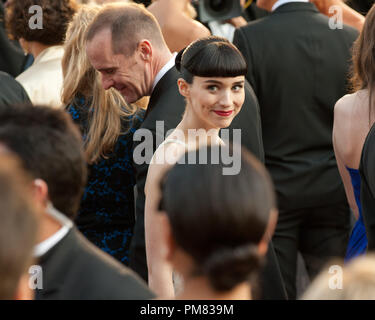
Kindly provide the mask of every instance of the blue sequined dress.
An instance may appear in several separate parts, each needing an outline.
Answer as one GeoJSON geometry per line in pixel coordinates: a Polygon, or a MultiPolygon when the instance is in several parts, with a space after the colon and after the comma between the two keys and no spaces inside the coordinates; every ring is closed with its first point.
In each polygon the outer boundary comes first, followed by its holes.
{"type": "Polygon", "coordinates": [[[356,202],[359,210],[359,217],[355,224],[350,237],[345,258],[345,262],[346,262],[355,257],[366,252],[367,244],[366,230],[364,225],[361,207],[360,199],[361,177],[358,169],[354,169],[346,167],[350,175],[356,202]]]}
{"type": "MultiPolygon", "coordinates": [[[[94,244],[126,265],[129,263],[129,248],[132,236],[135,221],[134,212],[134,196],[135,174],[132,162],[132,151],[133,135],[142,123],[144,115],[144,111],[140,111],[122,122],[123,127],[122,129],[125,134],[119,136],[114,149],[113,153],[108,155],[108,159],[101,158],[97,163],[88,166],[89,171],[88,180],[81,203],[78,215],[75,222],[82,233],[94,244]]],[[[74,121],[80,127],[84,140],[88,131],[88,113],[89,105],[82,96],[77,96],[71,104],[66,107],[74,121]]]]}

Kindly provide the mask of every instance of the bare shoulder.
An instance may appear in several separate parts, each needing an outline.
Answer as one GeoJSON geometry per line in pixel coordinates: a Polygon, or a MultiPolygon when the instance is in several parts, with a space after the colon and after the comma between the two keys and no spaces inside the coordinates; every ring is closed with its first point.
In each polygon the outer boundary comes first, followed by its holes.
{"type": "Polygon", "coordinates": [[[185,147],[182,145],[177,143],[171,142],[172,143],[163,144],[158,147],[152,158],[151,162],[149,166],[147,175],[145,191],[152,185],[158,182],[167,171],[175,164],[176,164],[185,151],[185,147]]]}
{"type": "Polygon", "coordinates": [[[342,118],[350,116],[356,100],[357,98],[357,93],[352,93],[354,94],[348,94],[339,99],[336,103],[334,109],[334,114],[336,120],[336,117],[342,118]]]}
{"type": "Polygon", "coordinates": [[[184,14],[179,12],[172,16],[172,15],[168,17],[168,23],[165,24],[165,27],[169,33],[174,34],[178,34],[180,37],[195,40],[199,38],[208,36],[211,34],[208,28],[201,23],[189,17],[184,14]],[[185,32],[181,32],[182,29],[185,32]]]}
{"type": "Polygon", "coordinates": [[[339,99],[336,104],[334,110],[334,126],[340,128],[343,126],[347,126],[350,122],[351,127],[362,126],[364,121],[368,122],[368,94],[366,90],[360,90],[352,94],[348,94],[339,99]]]}
{"type": "Polygon", "coordinates": [[[346,95],[337,101],[334,110],[333,141],[336,153],[338,153],[346,162],[346,164],[353,167],[353,165],[357,166],[358,156],[360,154],[364,139],[367,133],[368,123],[368,96],[367,91],[361,90],[351,94],[346,95]]]}
{"type": "Polygon", "coordinates": [[[164,165],[168,165],[166,164],[172,165],[176,163],[181,155],[185,152],[185,146],[179,143],[178,143],[171,141],[167,143],[164,142],[164,143],[159,146],[154,154],[152,163],[155,164],[164,165]]]}
{"type": "Polygon", "coordinates": [[[334,109],[333,139],[334,144],[336,153],[345,154],[349,151],[345,149],[353,149],[350,147],[351,143],[352,131],[351,133],[352,124],[351,126],[352,121],[353,107],[356,100],[356,93],[352,94],[348,94],[339,99],[336,103],[334,109]]]}
{"type": "Polygon", "coordinates": [[[209,29],[201,23],[195,20],[192,20],[192,31],[194,36],[201,37],[206,37],[211,35],[211,33],[209,29]]]}

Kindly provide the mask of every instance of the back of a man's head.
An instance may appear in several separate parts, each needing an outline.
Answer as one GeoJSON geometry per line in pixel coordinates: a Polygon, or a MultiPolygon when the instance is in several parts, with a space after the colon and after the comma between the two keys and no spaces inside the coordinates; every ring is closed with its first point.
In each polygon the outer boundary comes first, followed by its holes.
{"type": "Polygon", "coordinates": [[[24,172],[19,161],[12,156],[4,154],[0,156],[0,264],[0,300],[7,299],[24,299],[33,297],[28,286],[28,269],[32,262],[32,258],[33,248],[37,240],[37,216],[31,194],[31,187],[32,179],[24,172]]]}
{"type": "Polygon", "coordinates": [[[104,30],[108,29],[111,31],[112,39],[112,49],[114,54],[123,54],[126,56],[131,56],[136,51],[138,44],[141,40],[149,40],[154,47],[161,49],[166,47],[166,46],[159,24],[155,18],[143,5],[132,3],[112,3],[104,6],[89,26],[86,35],[86,40],[91,41],[99,33],[104,30]]]}
{"type": "Polygon", "coordinates": [[[39,106],[25,105],[21,106],[0,106],[0,142],[17,155],[22,160],[25,170],[35,179],[43,179],[48,186],[48,196],[54,207],[69,217],[73,219],[77,212],[86,180],[86,163],[84,157],[81,138],[78,128],[74,124],[68,114],[62,110],[58,110],[39,106]]]}
{"type": "Polygon", "coordinates": [[[361,255],[351,260],[343,266],[341,261],[332,261],[327,267],[322,269],[321,273],[314,279],[302,297],[303,300],[375,300],[375,256],[372,252],[365,255],[361,255]]]}

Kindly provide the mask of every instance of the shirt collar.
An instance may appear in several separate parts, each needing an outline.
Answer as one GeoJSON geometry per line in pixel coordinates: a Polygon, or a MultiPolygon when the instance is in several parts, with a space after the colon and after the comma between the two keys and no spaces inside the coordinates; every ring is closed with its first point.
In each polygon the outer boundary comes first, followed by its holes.
{"type": "Polygon", "coordinates": [[[50,203],[47,207],[46,212],[52,216],[56,220],[60,223],[62,227],[55,233],[50,237],[36,245],[34,248],[34,257],[39,258],[45,254],[51,249],[59,242],[61,241],[73,226],[73,222],[67,217],[52,206],[50,203]]]}
{"type": "Polygon", "coordinates": [[[287,4],[285,3],[296,2],[306,2],[306,3],[310,1],[308,0],[279,0],[275,2],[271,10],[271,11],[275,11],[276,9],[282,5],[287,4]]]}
{"type": "Polygon", "coordinates": [[[43,62],[56,59],[62,59],[62,58],[64,54],[64,50],[63,46],[59,45],[55,46],[52,46],[45,49],[35,58],[34,63],[35,64],[42,62],[43,62]]]}
{"type": "Polygon", "coordinates": [[[155,78],[152,88],[152,92],[153,91],[157,84],[164,75],[171,69],[172,69],[175,64],[175,59],[177,55],[177,53],[173,53],[173,55],[171,59],[166,63],[158,73],[155,78]]]}

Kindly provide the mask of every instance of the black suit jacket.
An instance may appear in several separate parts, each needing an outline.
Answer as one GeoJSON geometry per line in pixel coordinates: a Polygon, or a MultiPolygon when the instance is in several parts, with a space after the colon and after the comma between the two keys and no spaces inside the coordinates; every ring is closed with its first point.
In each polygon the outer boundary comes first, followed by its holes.
{"type": "MultiPolygon", "coordinates": [[[[175,128],[181,120],[185,109],[185,101],[178,91],[177,81],[180,75],[176,68],[172,67],[158,83],[151,96],[145,119],[140,129],[146,129],[151,131],[153,135],[153,145],[147,145],[146,147],[150,152],[150,159],[158,146],[156,135],[160,143],[164,140],[162,133],[167,133],[167,131],[175,128]],[[156,121],[164,120],[163,132],[157,132],[156,127],[156,121]]],[[[241,129],[241,135],[242,145],[249,149],[256,157],[262,161],[264,160],[264,156],[261,132],[261,126],[258,102],[250,85],[246,82],[245,91],[246,95],[244,104],[241,111],[232,122],[230,129],[241,129]]],[[[136,223],[130,251],[130,267],[142,276],[141,277],[147,281],[148,274],[147,269],[145,244],[144,221],[145,197],[144,190],[148,168],[148,164],[143,163],[141,164],[135,164],[136,172],[137,189],[136,208],[136,223]]],[[[285,298],[285,292],[271,242],[271,247],[268,259],[272,262],[266,266],[267,274],[270,272],[262,283],[262,287],[269,285],[266,295],[270,297],[285,298]]],[[[135,149],[145,142],[144,140],[135,142],[135,149]]]]}
{"type": "Polygon", "coordinates": [[[0,71],[0,105],[6,105],[24,103],[30,103],[30,99],[29,99],[28,95],[22,85],[11,76],[4,72],[0,71]]]}
{"type": "Polygon", "coordinates": [[[131,271],[93,245],[74,227],[68,233],[60,242],[40,258],[39,264],[42,268],[43,280],[43,289],[36,289],[35,296],[37,300],[114,300],[137,299],[150,299],[154,297],[142,280],[131,271]]]}
{"type": "Polygon", "coordinates": [[[312,3],[293,2],[282,5],[270,15],[262,19],[252,22],[236,31],[234,41],[248,62],[247,78],[252,86],[259,101],[262,123],[263,140],[265,153],[265,163],[273,178],[278,196],[279,206],[281,210],[289,210],[330,205],[345,201],[345,194],[338,171],[332,145],[333,108],[337,100],[347,92],[347,79],[352,45],[358,34],[356,30],[347,26],[342,29],[329,29],[329,18],[321,14],[312,3]]]}
{"type": "Polygon", "coordinates": [[[21,48],[14,42],[10,41],[7,35],[4,24],[4,8],[2,3],[0,1],[0,49],[1,47],[0,54],[0,70],[8,73],[15,77],[19,75],[22,71],[26,60],[26,58],[21,48]]]}

